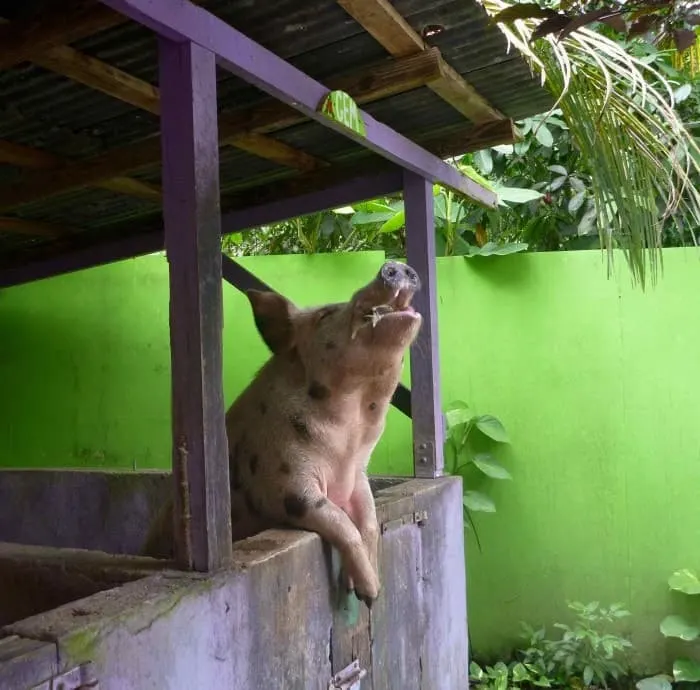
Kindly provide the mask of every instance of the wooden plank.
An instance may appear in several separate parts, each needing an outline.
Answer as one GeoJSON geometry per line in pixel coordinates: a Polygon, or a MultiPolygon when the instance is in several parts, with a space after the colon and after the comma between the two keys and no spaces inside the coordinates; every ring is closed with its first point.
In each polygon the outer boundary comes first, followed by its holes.
{"type": "Polygon", "coordinates": [[[30,60],[34,56],[53,47],[74,42],[125,22],[127,18],[102,4],[91,0],[74,0],[70,2],[50,3],[40,3],[38,11],[24,19],[0,26],[0,71],[30,60]]]}
{"type": "Polygon", "coordinates": [[[237,135],[224,139],[222,143],[227,144],[274,162],[282,166],[293,168],[305,172],[328,166],[326,162],[303,151],[271,137],[255,133],[246,133],[237,135]]]}
{"type": "Polygon", "coordinates": [[[173,416],[173,472],[175,484],[176,552],[179,565],[201,571],[212,571],[228,565],[232,555],[231,507],[228,461],[228,446],[225,428],[222,363],[223,357],[222,334],[223,323],[216,76],[215,54],[191,42],[177,43],[161,37],[159,41],[162,116],[165,245],[169,261],[171,302],[170,313],[173,416]]]}
{"type": "Polygon", "coordinates": [[[159,94],[156,87],[104,62],[64,45],[51,48],[44,52],[34,54],[31,59],[32,62],[46,69],[57,73],[146,111],[156,114],[160,112],[159,94]]]}
{"type": "MultiPolygon", "coordinates": [[[[338,0],[338,4],[344,9],[394,57],[402,57],[423,51],[426,46],[421,37],[401,15],[388,0],[338,0]]],[[[455,70],[443,60],[441,64],[441,77],[427,86],[467,118],[476,123],[505,117],[482,96],[455,70]]]]}
{"type": "MultiPolygon", "coordinates": [[[[0,161],[23,168],[38,170],[55,170],[67,166],[69,162],[48,152],[6,141],[0,140],[0,161]]],[[[161,199],[161,192],[158,186],[127,177],[118,177],[97,183],[93,186],[154,202],[159,204],[161,199]]]]}
{"type": "Polygon", "coordinates": [[[410,350],[411,378],[411,401],[414,453],[414,474],[418,477],[436,477],[442,475],[444,470],[443,446],[444,442],[444,431],[440,389],[440,376],[438,338],[436,256],[432,184],[419,176],[404,170],[404,195],[406,222],[406,241],[407,261],[418,273],[422,282],[422,288],[415,296],[413,302],[415,308],[423,316],[423,325],[410,350]]]}
{"type": "Polygon", "coordinates": [[[0,217],[0,232],[12,233],[48,237],[60,237],[74,232],[76,230],[39,221],[10,217],[0,217]]]}

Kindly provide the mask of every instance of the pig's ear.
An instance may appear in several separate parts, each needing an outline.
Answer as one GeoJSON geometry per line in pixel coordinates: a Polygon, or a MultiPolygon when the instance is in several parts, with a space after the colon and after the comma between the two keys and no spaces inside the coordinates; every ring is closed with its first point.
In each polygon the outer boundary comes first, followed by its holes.
{"type": "Polygon", "coordinates": [[[262,338],[272,353],[280,353],[291,349],[294,344],[294,330],[293,317],[298,311],[295,305],[283,296],[273,292],[249,289],[245,292],[251,304],[256,326],[262,338]]]}

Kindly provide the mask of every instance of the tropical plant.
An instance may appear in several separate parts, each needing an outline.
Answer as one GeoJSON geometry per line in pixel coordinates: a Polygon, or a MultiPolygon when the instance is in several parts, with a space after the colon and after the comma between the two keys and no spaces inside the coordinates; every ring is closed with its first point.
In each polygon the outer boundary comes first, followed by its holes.
{"type": "MultiPolygon", "coordinates": [[[[450,404],[445,411],[447,433],[444,445],[446,473],[463,478],[463,507],[466,527],[474,528],[471,512],[493,513],[497,509],[492,499],[484,493],[470,487],[479,477],[497,480],[509,480],[513,478],[505,467],[498,463],[488,451],[482,450],[478,452],[473,443],[473,433],[478,432],[482,441],[508,444],[510,440],[502,422],[492,415],[479,415],[473,412],[465,402],[459,400],[450,404]]],[[[480,549],[480,544],[476,533],[477,543],[480,549]]]]}
{"type": "Polygon", "coordinates": [[[621,248],[630,267],[633,279],[644,285],[649,277],[654,281],[661,263],[662,225],[667,220],[679,227],[695,229],[700,223],[700,192],[692,183],[692,178],[700,172],[700,148],[674,109],[673,87],[658,70],[626,51],[623,46],[598,32],[579,26],[557,39],[552,33],[540,38],[536,31],[543,22],[528,16],[527,6],[507,3],[502,0],[482,0],[483,5],[499,24],[510,44],[518,48],[555,96],[572,138],[591,177],[597,227],[602,246],[607,250],[609,266],[613,263],[613,249],[621,248]]]}
{"type": "Polygon", "coordinates": [[[604,629],[630,614],[618,603],[605,608],[597,602],[586,604],[569,601],[568,606],[575,614],[575,621],[573,625],[557,623],[553,626],[563,631],[559,639],[548,639],[544,628],[536,630],[523,623],[523,636],[527,641],[527,647],[514,652],[514,660],[509,663],[500,661],[491,666],[481,666],[475,662],[470,663],[470,681],[479,687],[497,690],[540,687],[564,688],[607,687],[610,682],[619,680],[626,670],[621,660],[623,653],[633,645],[626,637],[604,629]]]}
{"type": "MultiPolygon", "coordinates": [[[[637,685],[638,690],[671,690],[671,681],[700,683],[700,662],[687,657],[683,657],[675,660],[673,664],[673,673],[672,677],[665,674],[661,674],[641,680],[637,685]]],[[[665,638],[675,638],[688,642],[693,642],[700,639],[700,621],[693,623],[688,622],[683,616],[673,614],[665,617],[660,624],[660,631],[665,638]]],[[[681,569],[673,573],[668,580],[668,585],[671,590],[680,593],[686,597],[697,598],[700,593],[700,579],[695,571],[688,569],[681,569]]]]}

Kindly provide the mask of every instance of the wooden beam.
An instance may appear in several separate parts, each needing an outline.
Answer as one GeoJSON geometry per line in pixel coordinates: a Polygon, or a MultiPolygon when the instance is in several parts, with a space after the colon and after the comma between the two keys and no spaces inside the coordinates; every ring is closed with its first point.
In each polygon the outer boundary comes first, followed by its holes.
{"type": "MultiPolygon", "coordinates": [[[[0,162],[7,163],[22,168],[37,170],[45,170],[56,171],[64,168],[72,163],[51,153],[6,141],[0,139],[0,162]]],[[[126,177],[115,177],[115,178],[97,182],[93,185],[89,185],[146,200],[159,204],[161,200],[161,193],[160,188],[154,185],[126,177]]]]}
{"type": "Polygon", "coordinates": [[[469,125],[420,138],[418,142],[428,150],[444,159],[480,150],[499,145],[513,143],[518,136],[512,119],[502,119],[488,122],[473,126],[469,125]]]}
{"type": "MultiPolygon", "coordinates": [[[[0,212],[46,197],[105,181],[112,177],[123,175],[157,164],[160,159],[160,137],[155,137],[116,149],[87,161],[65,164],[59,174],[38,172],[21,181],[0,189],[0,212]]],[[[439,75],[439,51],[433,49],[421,54],[398,60],[387,60],[384,64],[352,74],[328,80],[328,88],[345,90],[361,104],[367,103],[416,88],[439,75]]],[[[218,116],[220,141],[251,133],[266,134],[305,122],[308,118],[292,108],[274,100],[242,111],[218,116]]]]}
{"type": "MultiPolygon", "coordinates": [[[[394,57],[403,57],[426,50],[426,45],[420,36],[401,15],[388,0],[337,0],[339,5],[369,33],[394,57]]],[[[437,95],[474,123],[479,123],[496,119],[501,119],[505,116],[491,105],[473,86],[469,85],[461,75],[442,59],[440,77],[428,85],[437,95]]]]}
{"type": "Polygon", "coordinates": [[[38,221],[24,219],[13,217],[0,217],[0,233],[10,233],[48,237],[61,237],[75,231],[68,228],[38,221]]]}
{"type": "Polygon", "coordinates": [[[127,18],[102,4],[91,0],[74,0],[70,2],[49,2],[41,4],[41,10],[24,19],[0,26],[0,70],[4,70],[26,61],[30,61],[32,57],[57,46],[71,43],[126,22],[127,18]]]}
{"type": "Polygon", "coordinates": [[[57,73],[134,106],[157,115],[160,113],[160,107],[158,89],[150,84],[104,62],[80,52],[68,46],[56,46],[44,52],[34,53],[31,57],[32,62],[46,69],[57,73]]]}
{"type": "Polygon", "coordinates": [[[272,161],[282,166],[293,168],[305,172],[328,166],[328,163],[301,150],[297,149],[271,137],[251,132],[232,136],[224,139],[222,143],[230,145],[258,156],[272,161]]]}
{"type": "Polygon", "coordinates": [[[216,63],[214,54],[191,42],[177,42],[159,37],[162,114],[165,243],[169,262],[173,440],[173,477],[175,490],[176,556],[180,566],[199,571],[213,571],[228,565],[232,557],[231,505],[223,383],[223,308],[220,236],[219,168],[217,127],[216,63]]]}

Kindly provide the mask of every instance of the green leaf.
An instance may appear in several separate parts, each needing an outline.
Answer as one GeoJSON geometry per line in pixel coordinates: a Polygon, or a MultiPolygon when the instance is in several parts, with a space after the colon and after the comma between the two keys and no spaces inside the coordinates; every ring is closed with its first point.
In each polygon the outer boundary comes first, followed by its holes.
{"type": "Polygon", "coordinates": [[[560,165],[551,165],[547,167],[551,171],[558,174],[558,175],[566,177],[568,176],[568,172],[566,168],[560,165]]]}
{"type": "Polygon", "coordinates": [[[692,91],[692,86],[689,82],[679,87],[674,93],[674,99],[676,104],[680,103],[689,97],[692,91]]]}
{"type": "Polygon", "coordinates": [[[586,191],[581,191],[575,195],[569,200],[568,205],[568,210],[572,215],[576,214],[583,204],[586,198],[586,191]]]}
{"type": "Polygon", "coordinates": [[[700,682],[700,663],[689,659],[677,659],[673,665],[673,675],[676,682],[700,682]]]}
{"type": "Polygon", "coordinates": [[[496,463],[490,455],[486,453],[482,453],[476,455],[473,459],[473,464],[482,472],[487,476],[494,479],[513,479],[509,471],[497,463],[496,463]]]}
{"type": "Polygon", "coordinates": [[[700,580],[695,572],[689,569],[682,569],[673,573],[668,580],[668,584],[671,589],[690,595],[700,594],[700,580]]]}
{"type": "Polygon", "coordinates": [[[336,214],[345,215],[350,215],[355,213],[355,209],[351,206],[343,206],[345,207],[340,207],[332,210],[334,211],[331,211],[336,214]]]}
{"type": "Polygon", "coordinates": [[[594,670],[590,665],[585,665],[583,673],[583,682],[585,686],[590,686],[594,676],[594,670]]]}
{"type": "Polygon", "coordinates": [[[484,149],[476,152],[473,155],[474,162],[481,172],[486,175],[490,174],[493,169],[493,160],[489,149],[484,149]]]}
{"type": "Polygon", "coordinates": [[[468,422],[473,418],[473,414],[466,405],[462,406],[456,406],[454,403],[445,413],[448,429],[461,424],[468,422]]]}
{"type": "Polygon", "coordinates": [[[383,223],[391,219],[395,215],[394,211],[390,209],[390,210],[382,212],[359,212],[354,215],[351,220],[351,225],[363,225],[379,223],[383,223]]]}
{"type": "Polygon", "coordinates": [[[537,200],[542,198],[543,194],[535,190],[526,188],[501,186],[496,188],[496,192],[500,201],[514,203],[525,203],[537,200]]]}
{"type": "Polygon", "coordinates": [[[544,124],[540,124],[536,129],[535,136],[538,142],[543,146],[550,149],[553,145],[553,137],[551,132],[548,127],[544,124]]]}
{"type": "Polygon", "coordinates": [[[472,661],[469,666],[469,672],[471,680],[480,681],[484,678],[484,672],[481,668],[477,663],[472,661]]]}
{"type": "Polygon", "coordinates": [[[380,233],[389,233],[397,231],[402,228],[405,224],[405,211],[402,210],[397,212],[394,216],[383,223],[379,230],[380,233]]]}
{"type": "Polygon", "coordinates": [[[468,510],[478,512],[486,512],[493,513],[497,511],[494,503],[489,497],[482,493],[475,491],[466,491],[463,495],[463,504],[468,510]]]}
{"type": "Polygon", "coordinates": [[[510,443],[509,438],[505,429],[500,421],[495,417],[491,415],[483,415],[476,418],[476,427],[484,434],[495,441],[503,443],[510,443]]]}
{"type": "Polygon", "coordinates": [[[645,678],[636,683],[636,688],[639,690],[672,690],[671,677],[666,675],[662,674],[646,678],[645,678]]]}
{"type": "Polygon", "coordinates": [[[481,247],[471,247],[467,257],[478,256],[507,255],[527,250],[529,244],[516,242],[503,245],[497,245],[492,242],[488,242],[481,247]]]}
{"type": "Polygon", "coordinates": [[[556,178],[547,185],[547,189],[550,191],[556,191],[562,187],[567,180],[567,176],[561,176],[556,178]]]}
{"type": "Polygon", "coordinates": [[[512,677],[514,682],[518,683],[523,682],[529,680],[530,676],[526,667],[521,663],[519,662],[514,664],[512,671],[512,677]]]}
{"type": "Polygon", "coordinates": [[[672,637],[679,638],[686,641],[691,641],[697,639],[700,635],[700,629],[686,622],[681,616],[675,615],[669,615],[660,623],[660,632],[666,637],[672,637]]]}
{"type": "Polygon", "coordinates": [[[500,145],[492,147],[495,152],[505,155],[510,155],[514,152],[514,148],[512,144],[503,144],[505,145],[500,145]]]}

